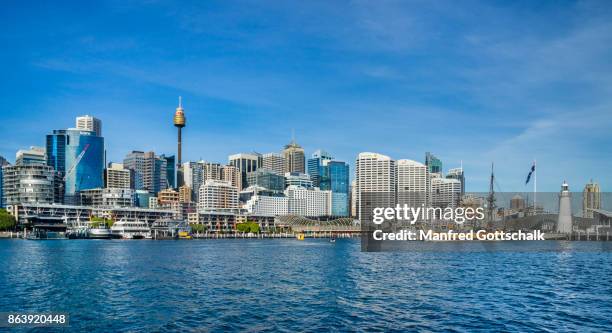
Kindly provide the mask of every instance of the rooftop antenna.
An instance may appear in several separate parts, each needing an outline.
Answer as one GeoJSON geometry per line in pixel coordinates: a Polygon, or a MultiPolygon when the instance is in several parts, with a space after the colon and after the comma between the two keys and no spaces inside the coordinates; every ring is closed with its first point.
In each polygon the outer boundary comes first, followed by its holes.
{"type": "Polygon", "coordinates": [[[179,96],[179,108],[182,108],[182,96],[179,96]]]}

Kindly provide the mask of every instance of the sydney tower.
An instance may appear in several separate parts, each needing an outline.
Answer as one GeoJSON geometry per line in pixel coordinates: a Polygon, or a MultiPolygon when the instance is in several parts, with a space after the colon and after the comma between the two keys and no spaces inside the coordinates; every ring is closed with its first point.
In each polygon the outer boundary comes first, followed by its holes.
{"type": "Polygon", "coordinates": [[[182,139],[181,134],[182,128],[186,126],[186,120],[182,106],[182,99],[179,95],[179,104],[174,115],[173,121],[174,125],[178,130],[178,141],[177,164],[177,187],[183,186],[182,158],[182,139]]]}

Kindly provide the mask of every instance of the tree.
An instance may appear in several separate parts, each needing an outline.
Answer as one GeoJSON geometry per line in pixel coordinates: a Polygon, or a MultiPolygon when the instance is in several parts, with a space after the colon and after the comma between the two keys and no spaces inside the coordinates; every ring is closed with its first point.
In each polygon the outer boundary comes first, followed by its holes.
{"type": "Polygon", "coordinates": [[[192,223],[190,225],[192,232],[198,233],[202,233],[206,231],[206,226],[202,224],[198,224],[192,223]]]}
{"type": "Polygon", "coordinates": [[[15,218],[4,209],[0,209],[0,230],[10,230],[15,228],[16,222],[15,218]]]}

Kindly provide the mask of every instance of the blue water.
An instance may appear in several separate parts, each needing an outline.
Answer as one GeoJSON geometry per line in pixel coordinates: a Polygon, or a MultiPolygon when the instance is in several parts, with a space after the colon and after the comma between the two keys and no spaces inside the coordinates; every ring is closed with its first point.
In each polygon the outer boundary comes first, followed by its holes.
{"type": "Polygon", "coordinates": [[[108,332],[129,331],[324,331],[453,330],[461,332],[486,331],[612,331],[612,242],[576,242],[414,243],[414,251],[397,253],[361,253],[359,240],[339,240],[334,244],[321,240],[233,240],[183,241],[44,241],[0,240],[0,311],[48,312],[57,311],[70,313],[70,331],[108,332]]]}

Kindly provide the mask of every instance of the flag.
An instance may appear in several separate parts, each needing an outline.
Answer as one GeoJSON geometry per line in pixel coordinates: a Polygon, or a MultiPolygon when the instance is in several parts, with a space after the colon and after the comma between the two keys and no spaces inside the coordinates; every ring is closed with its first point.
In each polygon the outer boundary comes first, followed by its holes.
{"type": "Polygon", "coordinates": [[[534,163],[531,168],[526,179],[525,185],[527,185],[529,182],[533,173],[534,171],[535,173],[535,167],[536,169],[535,163],[534,163]]]}

